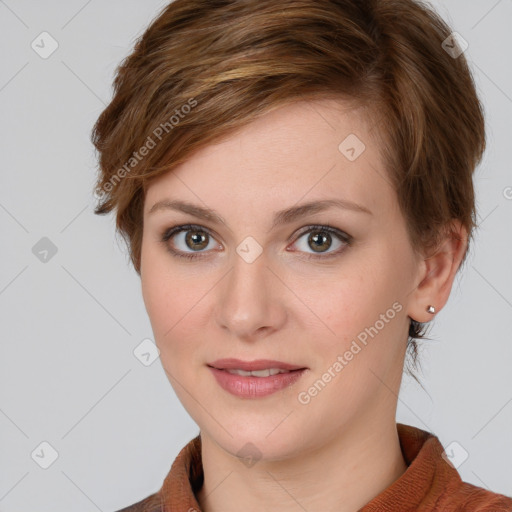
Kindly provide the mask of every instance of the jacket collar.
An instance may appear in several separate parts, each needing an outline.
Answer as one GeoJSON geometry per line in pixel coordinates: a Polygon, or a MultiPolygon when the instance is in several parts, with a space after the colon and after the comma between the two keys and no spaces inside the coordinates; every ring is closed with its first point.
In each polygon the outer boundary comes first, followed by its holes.
{"type": "MultiPolygon", "coordinates": [[[[462,510],[458,506],[463,502],[467,505],[482,505],[488,503],[495,507],[508,506],[509,508],[492,508],[492,510],[512,510],[512,499],[471,485],[462,481],[457,471],[443,456],[444,449],[437,436],[413,426],[397,423],[397,430],[402,451],[408,469],[393,483],[363,507],[359,512],[398,512],[448,510],[462,510]]],[[[163,512],[179,510],[202,512],[195,495],[203,484],[203,471],[201,459],[201,439],[198,435],[186,445],[177,456],[159,492],[161,500],[163,512]]],[[[469,506],[466,510],[478,510],[469,506]]]]}

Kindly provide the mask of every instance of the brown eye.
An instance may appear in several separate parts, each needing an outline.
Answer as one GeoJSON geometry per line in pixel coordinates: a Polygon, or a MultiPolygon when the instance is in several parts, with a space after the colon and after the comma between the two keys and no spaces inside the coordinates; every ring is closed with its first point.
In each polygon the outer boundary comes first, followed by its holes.
{"type": "Polygon", "coordinates": [[[208,231],[200,226],[192,225],[180,225],[169,229],[163,233],[161,240],[165,245],[167,249],[173,256],[191,259],[201,257],[211,243],[211,248],[216,247],[215,240],[208,231]]]}
{"type": "Polygon", "coordinates": [[[316,234],[310,234],[307,242],[309,246],[313,248],[314,251],[318,252],[322,252],[328,249],[332,243],[332,238],[330,234],[322,231],[323,232],[313,232],[316,234]]]}
{"type": "Polygon", "coordinates": [[[186,232],[185,238],[185,242],[188,247],[195,250],[199,250],[203,249],[209,244],[204,242],[207,241],[209,235],[203,231],[197,231],[191,230],[186,232]]]}
{"type": "Polygon", "coordinates": [[[336,228],[326,225],[320,225],[316,226],[309,226],[306,231],[303,231],[294,244],[298,245],[299,251],[306,253],[308,258],[314,258],[323,259],[340,254],[344,250],[345,246],[349,246],[352,241],[352,237],[348,235],[336,228]],[[329,249],[334,246],[334,250],[329,252],[329,249]],[[305,235],[309,235],[306,239],[305,235]]]}

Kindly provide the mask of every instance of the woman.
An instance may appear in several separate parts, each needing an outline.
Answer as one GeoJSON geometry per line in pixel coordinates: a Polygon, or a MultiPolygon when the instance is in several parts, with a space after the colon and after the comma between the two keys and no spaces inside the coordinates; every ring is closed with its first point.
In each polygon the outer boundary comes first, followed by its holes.
{"type": "Polygon", "coordinates": [[[128,242],[163,366],[178,397],[200,429],[200,435],[181,450],[159,492],[124,510],[226,512],[235,510],[438,511],[512,511],[512,498],[463,482],[435,434],[396,422],[395,416],[404,363],[414,366],[417,344],[429,322],[447,302],[456,273],[464,262],[475,225],[473,172],[485,148],[484,116],[459,42],[435,12],[411,0],[230,0],[176,0],[160,13],[116,72],[114,99],[96,122],[92,137],[100,158],[98,215],[117,210],[117,226],[128,242]]]}

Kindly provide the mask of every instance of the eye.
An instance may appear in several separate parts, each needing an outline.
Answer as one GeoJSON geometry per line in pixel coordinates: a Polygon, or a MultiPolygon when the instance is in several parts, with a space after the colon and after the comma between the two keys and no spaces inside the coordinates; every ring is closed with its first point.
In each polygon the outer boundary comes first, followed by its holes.
{"type": "Polygon", "coordinates": [[[303,230],[297,240],[298,242],[304,237],[304,241],[299,246],[299,251],[307,253],[307,248],[312,248],[313,252],[306,255],[306,259],[315,258],[325,259],[336,256],[343,252],[345,246],[349,246],[353,240],[351,236],[332,226],[326,225],[307,226],[305,231],[303,230]],[[333,234],[337,241],[337,250],[327,252],[328,249],[332,247],[333,243],[333,234]],[[303,235],[309,235],[307,238],[303,235]]]}
{"type": "Polygon", "coordinates": [[[193,254],[207,248],[211,244],[208,242],[214,240],[209,231],[199,225],[184,225],[176,226],[165,231],[160,239],[165,245],[167,249],[173,256],[190,259],[201,257],[201,254],[193,254]],[[174,240],[172,245],[178,246],[178,250],[173,249],[168,242],[172,237],[174,240]],[[192,253],[186,251],[192,249],[192,253]]]}

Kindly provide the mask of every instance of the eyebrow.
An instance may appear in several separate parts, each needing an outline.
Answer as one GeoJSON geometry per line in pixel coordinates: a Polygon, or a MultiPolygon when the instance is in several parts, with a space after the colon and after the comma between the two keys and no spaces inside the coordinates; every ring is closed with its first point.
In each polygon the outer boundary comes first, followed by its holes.
{"type": "MultiPolygon", "coordinates": [[[[340,199],[326,199],[306,203],[279,211],[275,213],[271,230],[279,226],[291,223],[302,217],[324,211],[331,208],[340,208],[373,215],[371,211],[365,207],[361,205],[348,200],[340,199]]],[[[213,223],[227,225],[224,219],[214,210],[193,204],[185,201],[177,200],[163,200],[154,204],[149,211],[148,215],[161,210],[170,210],[182,212],[213,223]]]]}

